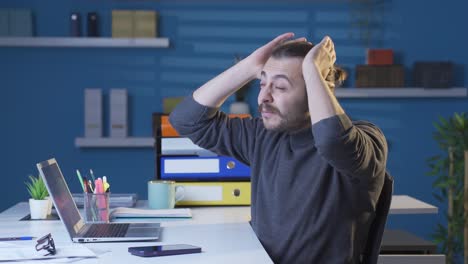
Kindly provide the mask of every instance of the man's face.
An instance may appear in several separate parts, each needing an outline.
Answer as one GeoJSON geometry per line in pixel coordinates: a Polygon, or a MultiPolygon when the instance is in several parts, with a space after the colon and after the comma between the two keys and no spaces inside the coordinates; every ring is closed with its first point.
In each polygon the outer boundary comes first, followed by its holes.
{"type": "Polygon", "coordinates": [[[302,58],[275,58],[271,57],[264,66],[260,79],[260,91],[258,97],[259,110],[263,119],[264,126],[270,130],[284,131],[291,132],[304,127],[310,123],[308,109],[307,96],[305,87],[305,83],[302,73],[302,58]]]}

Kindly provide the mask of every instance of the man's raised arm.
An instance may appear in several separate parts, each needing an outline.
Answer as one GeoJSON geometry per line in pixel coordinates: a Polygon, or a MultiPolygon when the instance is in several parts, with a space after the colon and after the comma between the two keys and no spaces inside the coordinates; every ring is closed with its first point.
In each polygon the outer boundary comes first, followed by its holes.
{"type": "Polygon", "coordinates": [[[284,33],[263,46],[254,51],[253,53],[241,61],[219,75],[209,81],[195,91],[193,97],[195,101],[205,106],[219,108],[227,98],[248,82],[255,78],[257,78],[267,60],[268,60],[274,48],[286,40],[294,36],[294,33],[284,33]]]}

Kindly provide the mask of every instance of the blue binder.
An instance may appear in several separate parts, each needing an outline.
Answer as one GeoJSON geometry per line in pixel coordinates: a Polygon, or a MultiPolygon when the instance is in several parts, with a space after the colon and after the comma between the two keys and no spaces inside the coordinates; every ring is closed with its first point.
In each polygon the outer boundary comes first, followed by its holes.
{"type": "Polygon", "coordinates": [[[246,165],[233,158],[220,156],[214,157],[171,157],[161,157],[160,178],[167,180],[188,180],[192,181],[196,180],[200,180],[204,181],[209,180],[250,180],[250,168],[246,165]]]}

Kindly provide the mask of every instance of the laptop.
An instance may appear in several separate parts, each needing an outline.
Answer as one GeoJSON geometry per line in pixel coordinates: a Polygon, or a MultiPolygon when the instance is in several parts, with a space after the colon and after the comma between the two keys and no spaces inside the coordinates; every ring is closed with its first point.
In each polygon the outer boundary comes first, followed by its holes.
{"type": "Polygon", "coordinates": [[[85,243],[86,242],[104,242],[127,241],[143,241],[158,240],[161,230],[160,223],[102,223],[96,224],[86,223],[80,214],[70,192],[67,184],[56,160],[50,158],[49,160],[38,163],[37,167],[41,176],[44,181],[57,212],[61,220],[65,226],[73,242],[85,243]]]}

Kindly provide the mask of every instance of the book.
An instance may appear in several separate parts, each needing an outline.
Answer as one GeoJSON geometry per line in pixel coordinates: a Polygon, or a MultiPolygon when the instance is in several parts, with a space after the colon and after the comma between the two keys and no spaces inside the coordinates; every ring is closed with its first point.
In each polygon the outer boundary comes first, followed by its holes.
{"type": "Polygon", "coordinates": [[[188,208],[166,209],[142,209],[122,207],[119,207],[111,210],[109,218],[191,218],[192,216],[191,210],[188,208]]]}

